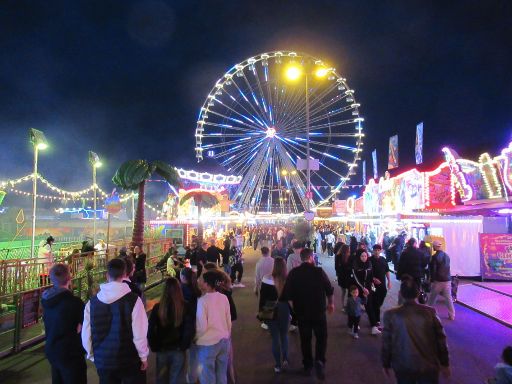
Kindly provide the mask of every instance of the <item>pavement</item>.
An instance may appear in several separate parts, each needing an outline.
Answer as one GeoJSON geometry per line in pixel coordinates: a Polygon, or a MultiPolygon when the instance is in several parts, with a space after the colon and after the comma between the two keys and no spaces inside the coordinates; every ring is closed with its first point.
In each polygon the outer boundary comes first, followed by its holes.
{"type": "MultiPolygon", "coordinates": [[[[232,334],[237,381],[241,384],[260,384],[289,383],[306,384],[319,382],[314,377],[308,378],[302,376],[299,334],[291,332],[289,338],[290,366],[288,370],[279,374],[274,373],[270,334],[261,328],[256,318],[257,308],[257,298],[253,292],[254,267],[259,255],[251,249],[246,249],[243,282],[246,288],[234,288],[234,299],[237,306],[238,320],[234,322],[232,334]]],[[[456,321],[448,321],[446,308],[441,303],[436,307],[444,325],[448,338],[452,372],[451,379],[442,379],[440,383],[473,384],[482,384],[488,378],[493,376],[493,367],[498,361],[504,347],[508,344],[512,344],[512,329],[459,305],[456,305],[456,321]]],[[[367,317],[363,315],[361,323],[360,340],[354,340],[347,334],[346,315],[340,311],[340,290],[336,284],[335,295],[336,310],[333,315],[328,316],[328,345],[325,383],[352,383],[371,384],[394,383],[383,375],[380,363],[380,353],[381,343],[380,336],[371,336],[367,317]]],[[[0,360],[0,384],[36,383],[51,383],[49,363],[44,358],[43,346],[39,345],[13,356],[0,360]]],[[[397,303],[398,282],[394,282],[393,288],[389,293],[384,304],[384,309],[389,308],[397,303]]],[[[323,267],[334,282],[333,258],[321,257],[323,267]]],[[[153,383],[155,376],[155,359],[152,353],[148,373],[148,383],[153,383]]],[[[88,383],[97,383],[98,379],[93,364],[88,364],[88,383]]],[[[158,289],[154,289],[151,293],[152,298],[158,297],[158,289]]]]}

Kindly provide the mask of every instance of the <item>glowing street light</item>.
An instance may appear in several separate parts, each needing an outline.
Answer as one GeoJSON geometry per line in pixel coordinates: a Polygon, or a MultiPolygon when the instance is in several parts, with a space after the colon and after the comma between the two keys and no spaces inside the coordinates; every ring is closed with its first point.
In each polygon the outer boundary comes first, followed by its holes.
{"type": "Polygon", "coordinates": [[[34,149],[33,172],[32,179],[33,177],[32,204],[32,226],[31,249],[31,258],[34,258],[35,250],[35,236],[36,214],[37,187],[38,169],[38,156],[39,150],[44,150],[48,148],[48,144],[45,136],[43,132],[33,128],[29,129],[29,137],[34,149]]]}
{"type": "Polygon", "coordinates": [[[97,168],[101,167],[102,165],[98,155],[94,151],[89,151],[88,156],[89,154],[89,162],[92,166],[93,188],[94,197],[93,204],[93,246],[96,246],[96,231],[97,209],[97,191],[96,172],[97,168]]]}
{"type": "Polygon", "coordinates": [[[302,74],[302,68],[297,65],[290,65],[286,70],[286,76],[289,80],[294,81],[298,79],[302,74]]]}

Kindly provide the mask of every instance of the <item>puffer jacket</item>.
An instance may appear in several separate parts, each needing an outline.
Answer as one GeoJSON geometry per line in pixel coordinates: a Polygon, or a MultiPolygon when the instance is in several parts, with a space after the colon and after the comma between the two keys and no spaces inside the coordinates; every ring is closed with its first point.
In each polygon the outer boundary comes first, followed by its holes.
{"type": "Polygon", "coordinates": [[[445,252],[438,250],[432,257],[429,268],[431,275],[431,280],[435,282],[435,281],[440,282],[446,282],[451,280],[450,262],[450,258],[445,252]]]}
{"type": "Polygon", "coordinates": [[[385,312],[383,320],[384,325],[382,351],[382,364],[384,368],[391,368],[396,372],[404,375],[433,374],[439,372],[441,366],[449,367],[449,355],[445,332],[434,308],[408,301],[402,305],[391,309],[385,312]]]}

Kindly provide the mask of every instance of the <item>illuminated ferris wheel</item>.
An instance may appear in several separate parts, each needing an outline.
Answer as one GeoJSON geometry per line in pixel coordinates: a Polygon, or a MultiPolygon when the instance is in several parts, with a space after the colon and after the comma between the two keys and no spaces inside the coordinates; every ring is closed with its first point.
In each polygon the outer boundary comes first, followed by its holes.
{"type": "Polygon", "coordinates": [[[196,128],[196,156],[199,162],[205,157],[213,157],[232,174],[244,176],[233,197],[235,209],[252,212],[295,213],[327,203],[353,175],[362,150],[362,123],[364,119],[359,115],[360,104],[355,101],[354,92],[336,70],[320,60],[305,54],[286,51],[280,51],[256,55],[234,66],[217,81],[202,106],[196,128]],[[308,152],[310,161],[306,161],[308,152]]]}

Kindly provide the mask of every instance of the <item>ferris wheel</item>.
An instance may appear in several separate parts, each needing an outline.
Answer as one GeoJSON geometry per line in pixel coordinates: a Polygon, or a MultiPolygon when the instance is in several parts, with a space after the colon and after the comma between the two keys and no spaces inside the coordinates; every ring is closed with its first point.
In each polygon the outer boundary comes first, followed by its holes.
{"type": "Polygon", "coordinates": [[[213,157],[229,172],[243,177],[232,199],[236,209],[251,212],[296,213],[327,203],[343,186],[355,172],[363,146],[362,119],[359,112],[360,104],[355,101],[354,91],[333,67],[309,55],[287,51],[278,51],[257,55],[235,65],[218,80],[207,97],[200,111],[196,129],[196,156],[199,162],[205,157],[213,157]]]}

